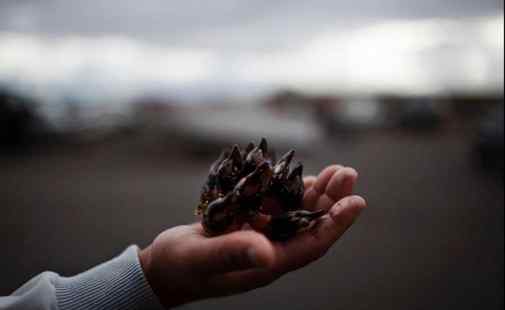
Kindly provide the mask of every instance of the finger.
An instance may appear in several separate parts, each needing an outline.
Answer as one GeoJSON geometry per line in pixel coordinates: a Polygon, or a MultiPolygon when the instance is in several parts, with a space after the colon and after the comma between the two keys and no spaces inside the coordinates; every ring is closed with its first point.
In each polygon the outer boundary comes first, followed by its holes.
{"type": "Polygon", "coordinates": [[[353,192],[354,186],[357,182],[358,174],[353,168],[345,167],[346,168],[341,168],[335,172],[327,183],[325,190],[319,195],[311,207],[311,210],[328,210],[338,201],[343,198],[352,194],[353,192]]]}
{"type": "Polygon", "coordinates": [[[197,272],[208,274],[218,274],[267,266],[271,265],[274,259],[274,251],[271,242],[263,235],[254,231],[239,231],[228,234],[211,238],[207,238],[203,237],[198,240],[190,252],[189,259],[193,260],[193,265],[201,269],[197,272]]]}
{"type": "Polygon", "coordinates": [[[344,168],[340,165],[331,165],[322,170],[320,174],[318,175],[317,180],[313,187],[318,193],[322,194],[325,190],[329,181],[333,175],[341,169],[344,168]]]}
{"type": "Polygon", "coordinates": [[[321,171],[317,178],[312,187],[306,189],[303,200],[304,208],[308,210],[313,210],[316,208],[316,204],[319,198],[324,192],[328,183],[332,177],[336,172],[343,167],[338,165],[333,165],[327,167],[321,171]]]}
{"type": "Polygon", "coordinates": [[[328,183],[325,189],[324,193],[331,199],[335,202],[343,198],[352,194],[355,183],[356,184],[358,177],[358,172],[354,169],[349,167],[345,167],[336,172],[331,178],[328,183]]]}
{"type": "Polygon", "coordinates": [[[364,199],[358,196],[349,196],[334,204],[327,214],[319,220],[313,228],[305,232],[300,234],[293,239],[283,244],[276,244],[276,262],[273,268],[278,272],[283,273],[300,268],[324,255],[327,251],[344,233],[353,223],[359,215],[362,210],[366,207],[366,203],[364,199]]]}
{"type": "Polygon", "coordinates": [[[305,189],[307,189],[313,186],[316,181],[317,181],[317,177],[316,177],[312,175],[304,177],[304,185],[305,189]]]}

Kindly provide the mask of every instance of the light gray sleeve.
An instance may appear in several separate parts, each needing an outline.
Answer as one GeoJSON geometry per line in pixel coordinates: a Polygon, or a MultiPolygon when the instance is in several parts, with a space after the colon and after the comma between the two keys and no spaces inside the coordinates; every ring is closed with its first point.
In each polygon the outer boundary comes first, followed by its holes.
{"type": "Polygon", "coordinates": [[[52,282],[58,275],[51,272],[45,272],[33,278],[18,289],[10,296],[0,297],[0,310],[7,310],[18,309],[29,310],[58,310],[57,301],[56,302],[55,288],[52,282]]]}
{"type": "Polygon", "coordinates": [[[154,310],[163,309],[144,276],[138,257],[138,250],[137,246],[131,246],[117,257],[76,276],[70,277],[63,277],[51,272],[45,272],[34,278],[17,290],[10,296],[0,298],[0,310],[24,309],[28,310],[37,309],[43,310],[106,309],[141,309],[154,310]]]}

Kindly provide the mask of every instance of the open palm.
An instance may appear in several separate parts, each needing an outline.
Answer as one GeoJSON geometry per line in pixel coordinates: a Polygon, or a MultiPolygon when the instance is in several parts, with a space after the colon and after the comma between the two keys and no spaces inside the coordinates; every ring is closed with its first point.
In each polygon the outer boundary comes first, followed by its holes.
{"type": "Polygon", "coordinates": [[[324,255],[327,251],[353,223],[360,213],[366,206],[365,199],[352,195],[358,176],[354,169],[333,164],[324,169],[317,177],[311,176],[305,178],[304,208],[310,210],[326,209],[328,213],[319,219],[314,227],[298,235],[286,242],[272,242],[260,233],[250,230],[243,230],[212,238],[206,236],[200,224],[175,227],[160,234],[151,245],[139,254],[147,278],[155,292],[165,306],[169,307],[208,297],[231,295],[267,285],[286,273],[302,267],[324,255]]]}

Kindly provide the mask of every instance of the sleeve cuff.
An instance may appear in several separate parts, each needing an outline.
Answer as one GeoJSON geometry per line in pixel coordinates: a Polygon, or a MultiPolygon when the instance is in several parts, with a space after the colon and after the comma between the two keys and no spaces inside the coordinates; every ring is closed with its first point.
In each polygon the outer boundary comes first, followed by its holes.
{"type": "Polygon", "coordinates": [[[58,277],[54,283],[56,294],[57,303],[60,310],[74,309],[142,309],[153,310],[164,309],[155,295],[145,277],[138,256],[138,246],[129,246],[122,254],[115,258],[78,275],[71,277],[58,277]]]}

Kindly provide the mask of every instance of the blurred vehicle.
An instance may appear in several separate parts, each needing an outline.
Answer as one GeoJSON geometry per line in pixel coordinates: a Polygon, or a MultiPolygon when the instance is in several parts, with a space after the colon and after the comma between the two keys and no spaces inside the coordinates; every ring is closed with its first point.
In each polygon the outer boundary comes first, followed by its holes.
{"type": "Polygon", "coordinates": [[[186,141],[202,150],[210,146],[222,146],[236,143],[244,145],[251,141],[258,141],[262,137],[267,137],[281,151],[293,148],[301,151],[307,150],[322,137],[321,129],[311,117],[309,113],[305,115],[298,115],[296,119],[288,116],[279,115],[264,107],[250,106],[227,108],[216,107],[212,108],[202,107],[182,108],[172,111],[159,124],[163,130],[173,133],[179,138],[186,141]]]}
{"type": "Polygon", "coordinates": [[[20,96],[6,90],[0,90],[0,149],[7,149],[26,146],[35,142],[44,131],[44,124],[37,114],[36,109],[36,102],[28,98],[20,96]]]}
{"type": "Polygon", "coordinates": [[[476,154],[480,165],[485,169],[491,172],[504,176],[504,108],[502,104],[485,117],[480,126],[474,148],[476,154]]]}
{"type": "Polygon", "coordinates": [[[435,104],[430,99],[418,98],[404,103],[401,110],[398,121],[401,128],[412,130],[421,130],[419,131],[434,130],[439,128],[442,122],[442,118],[435,108],[435,104]]]}

